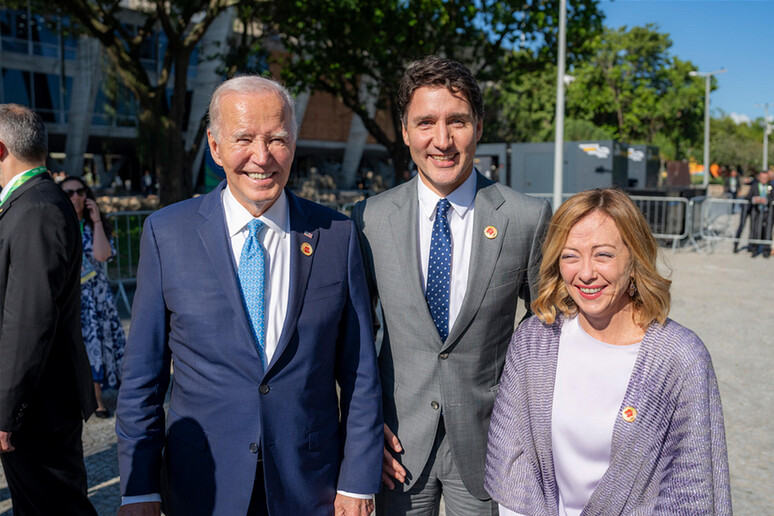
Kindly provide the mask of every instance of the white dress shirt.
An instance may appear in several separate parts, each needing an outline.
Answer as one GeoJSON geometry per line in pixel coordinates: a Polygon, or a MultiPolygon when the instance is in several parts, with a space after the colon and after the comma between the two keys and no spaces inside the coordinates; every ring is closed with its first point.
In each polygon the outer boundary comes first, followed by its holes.
{"type": "MultiPolygon", "coordinates": [[[[449,330],[450,332],[458,315],[466,292],[473,238],[473,227],[476,186],[476,174],[474,170],[463,184],[446,197],[452,207],[447,213],[451,233],[452,249],[449,309],[449,330]]],[[[417,190],[419,203],[418,218],[418,250],[424,291],[426,291],[430,249],[437,204],[441,198],[423,183],[420,176],[417,190]]]]}
{"type": "MultiPolygon", "coordinates": [[[[265,364],[269,365],[277,346],[286,316],[289,296],[290,274],[290,230],[289,211],[287,197],[283,189],[281,194],[268,210],[258,217],[265,225],[258,234],[258,239],[263,247],[265,255],[266,284],[264,297],[265,309],[265,364]]],[[[222,197],[227,229],[236,268],[238,269],[242,249],[249,234],[247,225],[254,218],[247,209],[238,202],[227,186],[222,192],[222,197]]]]}

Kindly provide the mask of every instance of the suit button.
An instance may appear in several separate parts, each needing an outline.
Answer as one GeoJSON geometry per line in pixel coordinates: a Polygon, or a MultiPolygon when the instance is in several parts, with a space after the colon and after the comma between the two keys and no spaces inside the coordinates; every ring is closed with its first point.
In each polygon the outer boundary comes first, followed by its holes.
{"type": "Polygon", "coordinates": [[[258,453],[259,449],[259,447],[257,443],[251,443],[249,447],[250,451],[255,454],[256,453],[258,453]]]}
{"type": "Polygon", "coordinates": [[[446,352],[442,352],[444,353],[439,354],[439,358],[443,360],[447,359],[449,355],[450,354],[446,352]]]}
{"type": "Polygon", "coordinates": [[[431,402],[431,406],[434,410],[438,410],[440,406],[438,402],[437,401],[433,401],[431,402]]]}
{"type": "Polygon", "coordinates": [[[270,390],[269,386],[266,384],[261,384],[259,388],[259,392],[262,394],[267,394],[270,390]]]}

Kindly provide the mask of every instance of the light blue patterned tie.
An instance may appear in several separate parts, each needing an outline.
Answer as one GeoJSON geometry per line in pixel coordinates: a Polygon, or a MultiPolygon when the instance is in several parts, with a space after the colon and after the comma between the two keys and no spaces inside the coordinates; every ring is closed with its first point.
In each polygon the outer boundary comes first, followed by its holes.
{"type": "Polygon", "coordinates": [[[429,256],[426,298],[431,315],[436,325],[442,341],[447,339],[449,328],[449,309],[450,287],[451,255],[451,231],[446,215],[451,205],[447,199],[443,198],[437,202],[436,216],[433,227],[429,256]]]}
{"type": "Polygon", "coordinates": [[[260,219],[254,219],[248,223],[249,234],[242,248],[238,270],[240,286],[246,309],[250,318],[257,347],[263,366],[265,367],[265,317],[264,313],[265,303],[265,259],[264,250],[258,238],[258,234],[265,224],[260,219]]]}

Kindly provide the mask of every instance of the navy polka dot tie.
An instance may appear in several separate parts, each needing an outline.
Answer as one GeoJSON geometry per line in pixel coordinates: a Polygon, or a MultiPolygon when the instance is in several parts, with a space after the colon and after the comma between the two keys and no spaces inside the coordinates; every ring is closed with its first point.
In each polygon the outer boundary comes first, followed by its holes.
{"type": "Polygon", "coordinates": [[[264,250],[258,238],[258,234],[264,225],[260,219],[254,219],[248,223],[249,234],[242,248],[238,270],[238,275],[243,298],[252,326],[258,352],[265,369],[265,317],[264,313],[265,303],[265,259],[264,250]]]}
{"type": "Polygon", "coordinates": [[[451,255],[451,231],[446,215],[451,205],[447,199],[443,198],[438,201],[436,209],[436,215],[433,227],[429,256],[426,296],[431,315],[435,323],[442,341],[447,339],[449,328],[449,309],[450,287],[451,255]]]}

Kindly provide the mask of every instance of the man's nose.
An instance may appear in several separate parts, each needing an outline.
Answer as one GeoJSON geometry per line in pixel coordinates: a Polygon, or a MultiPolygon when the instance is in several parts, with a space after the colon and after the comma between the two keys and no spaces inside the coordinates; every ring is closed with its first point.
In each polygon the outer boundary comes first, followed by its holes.
{"type": "Polygon", "coordinates": [[[255,163],[260,164],[264,164],[269,162],[272,158],[271,152],[267,143],[259,139],[253,142],[252,149],[252,159],[255,163]]]}
{"type": "Polygon", "coordinates": [[[441,123],[436,124],[434,138],[434,144],[437,148],[441,149],[445,149],[450,147],[452,143],[452,137],[447,124],[443,122],[439,122],[441,123]]]}

